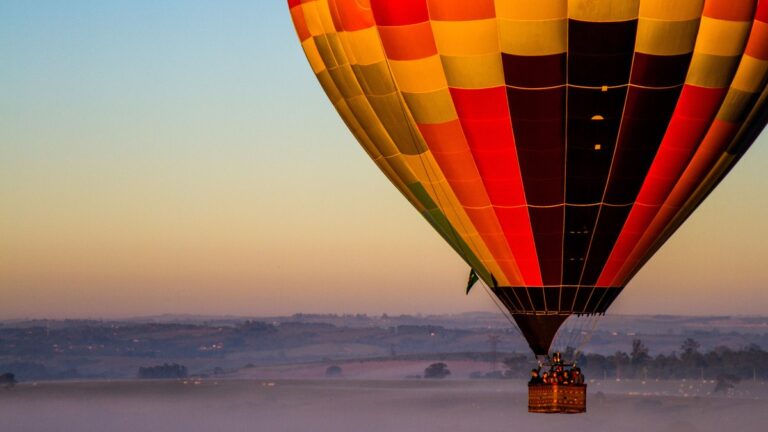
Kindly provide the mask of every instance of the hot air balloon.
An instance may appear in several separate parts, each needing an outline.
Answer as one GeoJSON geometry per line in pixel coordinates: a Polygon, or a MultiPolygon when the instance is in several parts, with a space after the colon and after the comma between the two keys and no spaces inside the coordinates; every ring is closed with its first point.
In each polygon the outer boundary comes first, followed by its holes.
{"type": "Polygon", "coordinates": [[[535,355],[547,355],[556,332],[570,315],[602,315],[634,275],[691,214],[747,150],[767,123],[766,82],[768,75],[768,0],[735,0],[288,0],[291,16],[311,68],[344,122],[377,166],[488,287],[513,318],[535,355]]]}

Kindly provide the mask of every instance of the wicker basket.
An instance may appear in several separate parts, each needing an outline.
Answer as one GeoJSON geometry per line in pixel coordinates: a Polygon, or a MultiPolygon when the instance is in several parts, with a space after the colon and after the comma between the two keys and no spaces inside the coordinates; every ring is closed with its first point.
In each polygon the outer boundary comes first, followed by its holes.
{"type": "Polygon", "coordinates": [[[586,384],[576,385],[536,384],[531,384],[529,387],[529,412],[540,413],[581,413],[586,412],[586,384]]]}

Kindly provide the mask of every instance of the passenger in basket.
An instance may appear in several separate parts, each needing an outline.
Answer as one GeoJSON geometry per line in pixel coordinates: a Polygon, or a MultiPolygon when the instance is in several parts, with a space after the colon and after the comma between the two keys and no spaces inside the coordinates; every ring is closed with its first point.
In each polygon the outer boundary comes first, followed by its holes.
{"type": "Polygon", "coordinates": [[[539,374],[540,369],[535,368],[531,370],[531,378],[529,382],[529,385],[538,385],[543,383],[543,381],[539,374]]]}
{"type": "Polygon", "coordinates": [[[573,369],[573,378],[574,384],[579,385],[583,385],[584,383],[584,377],[582,373],[581,372],[580,368],[576,367],[574,368],[573,369]]]}
{"type": "Polygon", "coordinates": [[[555,369],[552,374],[552,380],[551,378],[552,384],[562,384],[562,373],[556,369],[555,369]]]}
{"type": "Polygon", "coordinates": [[[569,385],[573,384],[573,382],[569,371],[568,370],[564,370],[562,374],[563,378],[563,384],[565,385],[569,385]]]}

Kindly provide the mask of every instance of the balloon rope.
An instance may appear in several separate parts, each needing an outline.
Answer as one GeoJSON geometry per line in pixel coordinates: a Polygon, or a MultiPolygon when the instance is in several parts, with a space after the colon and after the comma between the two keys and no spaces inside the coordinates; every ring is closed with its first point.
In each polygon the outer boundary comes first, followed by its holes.
{"type": "Polygon", "coordinates": [[[518,334],[522,337],[522,333],[519,329],[511,316],[511,314],[506,308],[499,304],[496,296],[492,293],[490,289],[484,281],[480,279],[481,284],[486,292],[493,302],[502,313],[505,318],[509,321],[513,328],[516,332],[518,334]]]}
{"type": "Polygon", "coordinates": [[[588,344],[601,317],[599,314],[591,314],[584,316],[580,316],[572,315],[557,334],[553,344],[553,350],[558,351],[565,352],[569,347],[574,349],[574,359],[578,357],[586,344],[588,344]]]}
{"type": "Polygon", "coordinates": [[[586,336],[581,342],[579,346],[576,348],[574,356],[577,357],[582,351],[585,345],[586,345],[590,342],[597,325],[601,318],[597,313],[590,318],[591,324],[589,331],[587,331],[586,336]]]}

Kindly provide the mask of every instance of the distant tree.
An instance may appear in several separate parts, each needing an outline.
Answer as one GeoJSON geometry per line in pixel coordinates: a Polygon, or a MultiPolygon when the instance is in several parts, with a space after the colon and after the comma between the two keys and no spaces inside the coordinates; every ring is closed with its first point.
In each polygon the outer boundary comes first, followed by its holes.
{"type": "Polygon", "coordinates": [[[692,338],[687,338],[681,345],[682,356],[689,356],[695,353],[698,353],[700,346],[699,342],[692,338]]]}
{"type": "Polygon", "coordinates": [[[630,361],[629,357],[626,352],[620,351],[616,351],[613,355],[608,358],[615,368],[616,378],[618,379],[622,377],[622,371],[624,370],[625,366],[629,365],[630,361]]]}
{"type": "Polygon", "coordinates": [[[0,387],[11,388],[13,388],[17,382],[13,373],[2,373],[4,374],[0,374],[0,387]]]}
{"type": "Polygon", "coordinates": [[[332,365],[327,368],[325,372],[325,376],[328,377],[337,377],[341,376],[342,372],[342,368],[340,366],[336,365],[332,365]]]}
{"type": "Polygon", "coordinates": [[[13,371],[14,377],[17,379],[26,380],[53,379],[59,378],[54,372],[41,363],[26,361],[15,361],[10,363],[0,364],[0,371],[13,371]]]}
{"type": "Polygon", "coordinates": [[[680,366],[680,361],[675,352],[669,355],[659,354],[652,362],[652,366],[655,370],[655,377],[663,379],[669,379],[680,378],[684,376],[684,372],[680,366]]]}
{"type": "Polygon", "coordinates": [[[175,364],[170,364],[166,363],[162,365],[146,367],[140,367],[138,373],[138,379],[174,379],[185,378],[189,375],[186,366],[175,364]]]}
{"type": "Polygon", "coordinates": [[[582,356],[578,362],[584,373],[590,374],[594,377],[606,377],[609,372],[613,370],[613,366],[609,358],[599,354],[592,353],[582,356]]]}
{"type": "Polygon", "coordinates": [[[633,365],[638,365],[643,363],[647,361],[651,358],[649,355],[649,349],[645,345],[640,339],[634,339],[632,343],[632,350],[630,354],[630,358],[633,365]]]}
{"type": "Polygon", "coordinates": [[[643,369],[644,373],[647,373],[647,369],[644,365],[652,359],[648,354],[649,350],[640,339],[634,339],[632,343],[632,350],[630,354],[630,362],[632,369],[632,374],[636,377],[639,370],[643,369]]]}
{"type": "Polygon", "coordinates": [[[686,371],[685,376],[690,377],[698,376],[697,372],[703,376],[704,370],[706,365],[704,357],[699,351],[700,343],[694,339],[688,337],[681,345],[681,350],[682,352],[680,358],[683,367],[686,371]]]}
{"type": "Polygon", "coordinates": [[[428,366],[425,370],[424,374],[424,378],[441,379],[446,377],[452,373],[447,368],[447,364],[440,362],[438,363],[434,363],[428,366]]]}

